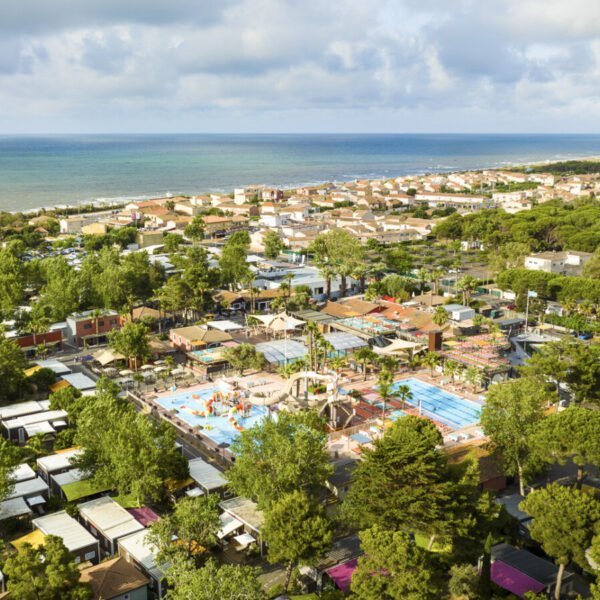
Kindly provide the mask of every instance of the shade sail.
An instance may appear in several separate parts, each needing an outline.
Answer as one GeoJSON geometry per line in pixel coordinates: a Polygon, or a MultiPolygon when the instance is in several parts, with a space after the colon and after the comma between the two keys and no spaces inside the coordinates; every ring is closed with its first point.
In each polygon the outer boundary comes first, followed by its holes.
{"type": "Polygon", "coordinates": [[[113,350],[109,349],[105,349],[97,352],[93,354],[94,359],[102,365],[103,367],[115,361],[120,360],[124,360],[125,356],[113,350]]]}

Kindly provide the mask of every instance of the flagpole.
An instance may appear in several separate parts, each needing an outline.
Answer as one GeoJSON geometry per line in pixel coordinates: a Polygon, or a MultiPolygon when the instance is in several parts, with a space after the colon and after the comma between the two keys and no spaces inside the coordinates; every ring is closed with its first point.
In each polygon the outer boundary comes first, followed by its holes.
{"type": "Polygon", "coordinates": [[[526,313],[525,330],[527,333],[528,327],[528,322],[529,304],[530,294],[528,289],[527,294],[526,309],[526,313]]]}

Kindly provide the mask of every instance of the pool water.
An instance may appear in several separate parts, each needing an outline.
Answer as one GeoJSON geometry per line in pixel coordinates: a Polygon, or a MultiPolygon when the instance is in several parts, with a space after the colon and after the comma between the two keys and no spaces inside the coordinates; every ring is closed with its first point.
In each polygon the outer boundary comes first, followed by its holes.
{"type": "Polygon", "coordinates": [[[475,424],[479,422],[481,411],[481,406],[462,397],[415,378],[398,381],[394,385],[394,393],[400,385],[409,386],[413,397],[406,400],[406,404],[418,408],[419,400],[423,414],[454,429],[459,429],[466,426],[475,424]]]}
{"type": "MultiPolygon", "coordinates": [[[[218,444],[231,444],[241,432],[236,428],[235,423],[241,428],[246,429],[251,427],[262,420],[268,413],[268,407],[254,406],[246,402],[246,417],[239,410],[231,414],[236,423],[230,421],[229,407],[225,404],[216,406],[217,412],[222,411],[221,415],[209,414],[206,409],[207,403],[220,389],[215,387],[205,389],[196,391],[176,392],[171,395],[157,399],[157,403],[167,410],[177,410],[177,417],[187,423],[192,427],[198,426],[202,427],[201,433],[218,444]]],[[[238,402],[231,401],[232,406],[238,402]]]]}

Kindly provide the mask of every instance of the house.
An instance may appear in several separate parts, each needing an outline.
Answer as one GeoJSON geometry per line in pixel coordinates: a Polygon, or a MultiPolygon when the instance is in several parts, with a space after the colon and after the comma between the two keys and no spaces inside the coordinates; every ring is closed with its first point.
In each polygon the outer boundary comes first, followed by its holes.
{"type": "MultiPolygon", "coordinates": [[[[68,515],[65,510],[34,519],[33,522],[34,527],[45,536],[52,535],[61,538],[64,544],[69,551],[75,555],[75,563],[89,561],[94,564],[98,563],[100,558],[98,541],[75,519],[68,515]]],[[[39,542],[43,544],[43,540],[39,542]]]]}
{"type": "Polygon", "coordinates": [[[208,215],[203,217],[203,221],[205,225],[205,231],[207,236],[212,237],[224,237],[227,233],[244,228],[248,224],[249,218],[242,216],[226,217],[222,217],[214,215],[208,215]]]}
{"type": "Polygon", "coordinates": [[[352,298],[342,301],[334,302],[328,301],[326,305],[321,309],[321,312],[330,316],[337,318],[357,317],[379,312],[382,310],[379,305],[359,299],[352,298]]]}
{"type": "Polygon", "coordinates": [[[141,229],[137,231],[136,240],[138,244],[141,249],[146,248],[153,246],[162,244],[164,235],[163,231],[158,230],[141,229]]]}
{"type": "Polygon", "coordinates": [[[168,568],[169,564],[159,564],[157,561],[157,550],[146,538],[148,532],[144,529],[119,539],[117,544],[118,548],[118,554],[142,573],[149,578],[149,587],[151,591],[155,593],[159,600],[162,599],[166,591],[166,587],[165,574],[168,568]]]}
{"type": "Polygon", "coordinates": [[[71,463],[74,458],[80,454],[83,451],[75,447],[57,452],[54,454],[36,459],[37,471],[45,482],[50,486],[51,476],[66,472],[72,469],[71,463]]]}
{"type": "MultiPolygon", "coordinates": [[[[233,524],[239,523],[238,527],[243,529],[245,533],[258,543],[262,555],[264,551],[264,547],[261,535],[261,529],[264,523],[264,514],[252,500],[239,496],[234,498],[222,501],[220,505],[222,510],[233,519],[233,524]]],[[[247,545],[249,538],[244,538],[242,541],[243,533],[242,536],[236,536],[241,544],[245,543],[247,545]]]]}
{"type": "Polygon", "coordinates": [[[113,559],[88,568],[81,571],[80,581],[90,586],[95,600],[148,600],[148,585],[150,580],[122,557],[117,557],[113,559]]]}
{"type": "Polygon", "coordinates": [[[210,348],[217,347],[225,342],[232,341],[231,335],[225,332],[215,329],[193,325],[185,327],[170,329],[169,338],[172,346],[188,352],[200,348],[210,348]]]}
{"type": "Polygon", "coordinates": [[[12,442],[22,445],[31,437],[38,434],[54,434],[59,430],[67,427],[67,412],[63,410],[48,410],[1,421],[1,429],[4,436],[12,442]]]}
{"type": "Polygon", "coordinates": [[[534,270],[561,275],[568,275],[577,276],[581,275],[585,263],[591,258],[592,254],[586,252],[565,251],[561,252],[544,252],[530,255],[525,258],[524,263],[524,267],[530,270],[534,270]]]}
{"type": "MultiPolygon", "coordinates": [[[[492,547],[491,554],[491,581],[500,587],[520,597],[524,596],[527,592],[542,593],[549,595],[554,592],[558,571],[558,567],[550,561],[533,554],[528,551],[503,543],[492,547]]],[[[571,591],[575,591],[574,586],[577,580],[572,573],[565,571],[562,581],[561,596],[571,591]]]]}
{"type": "Polygon", "coordinates": [[[44,481],[26,464],[21,464],[11,470],[11,476],[14,483],[12,491],[5,499],[6,502],[12,502],[16,505],[20,499],[20,504],[24,502],[28,508],[34,510],[38,507],[42,507],[46,503],[48,495],[48,488],[44,481]]]}
{"type": "Polygon", "coordinates": [[[59,220],[60,233],[66,235],[76,235],[82,232],[82,228],[97,219],[97,215],[92,214],[86,215],[75,215],[63,218],[59,220]]]}
{"type": "Polygon", "coordinates": [[[67,317],[67,335],[69,344],[76,347],[80,347],[85,344],[92,345],[107,343],[107,334],[114,330],[120,329],[121,323],[118,312],[111,310],[103,310],[101,311],[86,311],[79,313],[74,313],[67,317]]]}
{"type": "Polygon", "coordinates": [[[197,495],[215,493],[223,497],[227,495],[226,488],[228,483],[222,473],[212,465],[206,462],[201,458],[196,458],[189,461],[189,475],[196,485],[196,487],[186,493],[189,495],[197,495]]]}
{"type": "Polygon", "coordinates": [[[110,555],[116,554],[117,542],[120,538],[145,529],[128,511],[108,496],[98,498],[78,505],[80,520],[93,535],[99,539],[100,547],[110,555]]]}
{"type": "Polygon", "coordinates": [[[457,304],[448,304],[442,306],[448,314],[450,320],[458,322],[472,320],[475,315],[475,310],[463,305],[457,304]]]}
{"type": "Polygon", "coordinates": [[[37,347],[41,345],[50,348],[61,348],[63,339],[62,331],[59,329],[55,330],[50,330],[46,332],[33,334],[32,332],[14,336],[6,335],[16,342],[19,347],[26,353],[30,355],[34,354],[37,347]]]}

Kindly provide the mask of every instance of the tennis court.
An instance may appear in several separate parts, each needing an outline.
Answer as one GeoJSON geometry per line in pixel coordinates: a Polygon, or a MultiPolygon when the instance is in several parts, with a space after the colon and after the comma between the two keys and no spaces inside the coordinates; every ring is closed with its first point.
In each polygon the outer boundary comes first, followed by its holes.
{"type": "Polygon", "coordinates": [[[479,422],[481,407],[475,403],[457,395],[415,378],[410,378],[394,383],[394,392],[402,385],[409,386],[413,398],[407,398],[406,403],[416,408],[420,405],[423,414],[454,429],[459,429],[479,422]]]}

